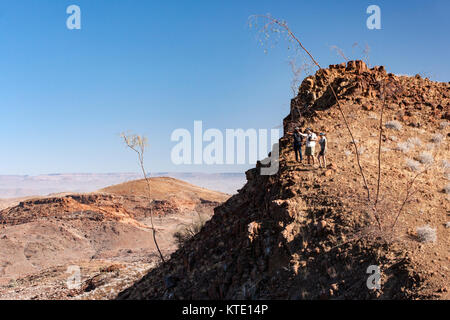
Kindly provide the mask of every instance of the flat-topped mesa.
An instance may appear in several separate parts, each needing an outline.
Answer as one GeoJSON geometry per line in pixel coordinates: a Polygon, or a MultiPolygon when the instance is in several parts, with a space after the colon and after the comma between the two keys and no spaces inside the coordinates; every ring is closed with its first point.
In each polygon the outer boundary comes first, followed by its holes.
{"type": "Polygon", "coordinates": [[[419,109],[422,117],[437,119],[450,119],[449,104],[449,98],[450,87],[449,83],[429,81],[428,77],[424,79],[418,75],[413,77],[405,76],[399,76],[386,72],[385,66],[376,66],[370,69],[362,60],[357,60],[329,66],[328,68],[319,70],[313,75],[306,77],[301,84],[297,96],[291,100],[290,114],[284,120],[284,133],[291,131],[296,126],[304,126],[306,118],[314,122],[318,112],[330,109],[336,105],[336,99],[330,87],[330,84],[343,104],[356,104],[366,110],[370,110],[381,105],[383,80],[395,80],[402,90],[399,94],[388,96],[387,101],[390,107],[404,109],[406,113],[413,114],[419,109]]]}

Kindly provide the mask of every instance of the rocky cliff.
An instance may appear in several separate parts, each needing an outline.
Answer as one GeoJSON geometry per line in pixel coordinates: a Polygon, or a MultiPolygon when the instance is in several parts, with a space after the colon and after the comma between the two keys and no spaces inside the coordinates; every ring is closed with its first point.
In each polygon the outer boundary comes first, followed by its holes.
{"type": "Polygon", "coordinates": [[[154,269],[131,287],[119,294],[118,299],[368,299],[448,298],[449,262],[448,158],[449,154],[448,133],[450,85],[416,77],[397,76],[386,72],[384,67],[368,68],[362,61],[351,61],[346,64],[333,65],[304,80],[297,96],[292,100],[290,113],[284,120],[285,134],[296,126],[327,132],[329,144],[329,165],[325,170],[295,162],[290,138],[286,135],[280,140],[280,171],[274,176],[261,176],[259,166],[246,172],[248,182],[238,193],[216,209],[213,217],[194,238],[174,253],[166,264],[154,269]],[[386,230],[390,229],[392,218],[402,205],[408,182],[416,176],[415,169],[425,171],[414,183],[415,193],[406,203],[406,208],[388,239],[381,232],[377,233],[376,225],[365,199],[365,192],[355,159],[353,147],[328,83],[336,90],[358,144],[362,164],[372,191],[376,189],[379,112],[383,103],[383,78],[396,83],[395,94],[386,95],[385,123],[382,138],[382,181],[380,193],[384,209],[383,224],[386,230]],[[368,266],[378,266],[381,271],[381,289],[367,289],[368,266]],[[426,224],[436,233],[436,241],[422,241],[417,230],[426,224]],[[410,161],[415,161],[419,169],[410,167],[410,161]],[[433,160],[425,161],[424,153],[430,155],[433,160]]]}

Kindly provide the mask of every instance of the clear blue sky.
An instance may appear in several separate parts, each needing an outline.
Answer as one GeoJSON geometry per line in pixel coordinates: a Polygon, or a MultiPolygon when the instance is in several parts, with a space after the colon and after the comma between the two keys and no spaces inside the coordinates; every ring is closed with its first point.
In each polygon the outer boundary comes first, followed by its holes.
{"type": "Polygon", "coordinates": [[[170,163],[170,150],[176,144],[170,141],[170,135],[175,128],[192,128],[194,120],[203,120],[205,128],[271,128],[279,125],[289,110],[291,72],[287,62],[288,55],[284,45],[265,54],[255,39],[255,33],[246,26],[249,15],[269,13],[286,21],[323,65],[341,62],[341,58],[329,49],[331,45],[340,46],[350,58],[360,58],[360,52],[351,49],[353,42],[366,43],[371,47],[370,57],[372,64],[385,65],[390,72],[405,74],[423,73],[438,81],[450,81],[449,53],[450,49],[448,34],[450,5],[449,0],[433,1],[230,1],[70,0],[1,0],[0,5],[0,79],[1,141],[0,174],[29,174],[83,172],[124,172],[137,171],[134,155],[122,146],[118,133],[128,130],[147,135],[151,141],[147,168],[152,171],[240,171],[242,167],[176,167],[170,163]],[[367,30],[365,9],[371,4],[380,5],[382,13],[382,30],[367,30]],[[82,30],[66,29],[66,8],[72,4],[80,5],[82,13],[82,30]]]}

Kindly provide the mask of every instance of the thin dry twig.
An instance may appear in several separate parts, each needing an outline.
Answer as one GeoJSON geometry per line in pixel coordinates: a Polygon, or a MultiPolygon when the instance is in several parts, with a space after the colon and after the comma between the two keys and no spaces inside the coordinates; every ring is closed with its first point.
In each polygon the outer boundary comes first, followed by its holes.
{"type": "Polygon", "coordinates": [[[153,217],[153,209],[151,205],[152,200],[151,199],[151,190],[150,181],[147,175],[144,164],[144,152],[147,145],[147,138],[143,136],[135,135],[128,135],[122,132],[121,136],[126,146],[132,150],[137,154],[140,167],[146,183],[147,191],[148,198],[150,199],[150,217],[152,233],[154,242],[162,262],[165,263],[165,260],[161,251],[158,244],[156,237],[156,230],[154,226],[153,217]]]}
{"type": "Polygon", "coordinates": [[[342,49],[335,45],[331,45],[333,46],[330,46],[330,50],[335,50],[347,63],[349,60],[345,55],[342,49]]]}

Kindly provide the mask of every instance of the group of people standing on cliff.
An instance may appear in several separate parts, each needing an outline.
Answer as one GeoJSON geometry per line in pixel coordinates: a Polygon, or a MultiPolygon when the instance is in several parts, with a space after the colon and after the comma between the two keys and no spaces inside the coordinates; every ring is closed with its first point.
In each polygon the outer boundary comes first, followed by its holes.
{"type": "Polygon", "coordinates": [[[317,156],[320,168],[326,168],[327,137],[325,133],[319,133],[319,141],[317,135],[311,128],[307,128],[305,133],[302,133],[299,127],[295,127],[293,134],[292,132],[293,140],[293,146],[295,154],[296,161],[302,163],[303,159],[302,149],[305,144],[305,154],[307,157],[308,164],[310,164],[312,159],[312,165],[315,165],[315,152],[316,142],[318,141],[320,148],[320,150],[317,156]]]}

